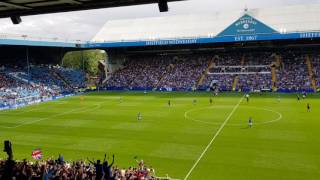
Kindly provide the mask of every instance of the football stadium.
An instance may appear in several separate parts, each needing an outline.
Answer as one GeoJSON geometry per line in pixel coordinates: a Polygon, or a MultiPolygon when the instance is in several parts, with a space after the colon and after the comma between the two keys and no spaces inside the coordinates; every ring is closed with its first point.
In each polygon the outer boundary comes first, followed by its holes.
{"type": "MultiPolygon", "coordinates": [[[[0,32],[0,140],[3,150],[0,154],[0,180],[72,180],[214,180],[271,180],[320,180],[320,19],[320,4],[301,4],[272,7],[248,8],[240,7],[236,10],[225,10],[210,12],[166,15],[137,18],[113,19],[106,21],[92,39],[83,40],[69,40],[0,32]]],[[[172,1],[162,0],[124,0],[120,1],[76,0],[29,0],[23,1],[9,0],[0,3],[0,18],[10,18],[13,24],[23,24],[24,16],[84,10],[148,4],[155,4],[160,12],[167,12],[172,1]]]]}

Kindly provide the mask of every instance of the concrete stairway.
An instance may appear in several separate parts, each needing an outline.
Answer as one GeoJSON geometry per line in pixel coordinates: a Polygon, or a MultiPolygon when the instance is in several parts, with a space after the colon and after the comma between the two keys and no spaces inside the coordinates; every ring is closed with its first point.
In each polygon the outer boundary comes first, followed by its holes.
{"type": "Polygon", "coordinates": [[[205,80],[208,73],[210,69],[214,68],[215,66],[215,61],[219,58],[217,55],[213,57],[214,58],[209,59],[207,67],[203,72],[199,79],[197,84],[197,88],[202,85],[203,85],[204,81],[205,80]]]}
{"type": "Polygon", "coordinates": [[[314,77],[313,67],[311,61],[310,55],[306,55],[305,58],[305,62],[307,66],[308,73],[312,88],[313,88],[314,92],[317,92],[317,83],[315,78],[314,77]]]}

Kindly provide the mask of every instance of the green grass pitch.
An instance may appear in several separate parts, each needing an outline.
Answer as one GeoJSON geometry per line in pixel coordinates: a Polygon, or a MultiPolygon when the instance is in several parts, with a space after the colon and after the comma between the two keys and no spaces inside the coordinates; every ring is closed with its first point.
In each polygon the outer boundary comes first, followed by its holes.
{"type": "MultiPolygon", "coordinates": [[[[296,95],[270,94],[258,95],[252,95],[248,104],[241,94],[222,94],[217,97],[213,97],[208,93],[149,93],[145,95],[141,92],[106,92],[85,94],[82,102],[79,97],[72,97],[31,106],[15,110],[0,112],[0,141],[10,139],[13,143],[15,159],[31,158],[31,150],[41,147],[45,158],[62,154],[69,160],[74,160],[90,158],[102,159],[105,152],[110,156],[114,153],[116,157],[116,165],[125,168],[136,164],[134,156],[144,160],[146,164],[155,168],[157,176],[168,176],[178,179],[192,179],[247,180],[251,179],[268,180],[306,180],[319,179],[320,175],[320,100],[318,95],[311,95],[305,100],[297,101],[296,95]],[[253,119],[253,127],[248,129],[248,119],[251,115],[253,119]],[[142,121],[137,120],[138,111],[142,113],[142,121]],[[311,112],[307,112],[306,104],[311,103],[311,112]],[[212,106],[208,101],[211,96],[213,100],[212,106]],[[172,107],[168,107],[168,100],[171,100],[172,107]],[[197,103],[193,104],[195,98],[197,103]]],[[[0,158],[5,158],[5,153],[0,153],[0,158]]]]}

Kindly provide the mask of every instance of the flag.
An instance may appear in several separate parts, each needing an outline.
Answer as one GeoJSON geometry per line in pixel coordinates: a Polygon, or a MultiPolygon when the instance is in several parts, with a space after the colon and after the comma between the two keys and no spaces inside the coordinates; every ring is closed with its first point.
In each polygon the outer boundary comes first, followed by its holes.
{"type": "Polygon", "coordinates": [[[40,160],[41,159],[43,155],[41,149],[36,149],[32,151],[32,158],[38,160],[40,160]]]}

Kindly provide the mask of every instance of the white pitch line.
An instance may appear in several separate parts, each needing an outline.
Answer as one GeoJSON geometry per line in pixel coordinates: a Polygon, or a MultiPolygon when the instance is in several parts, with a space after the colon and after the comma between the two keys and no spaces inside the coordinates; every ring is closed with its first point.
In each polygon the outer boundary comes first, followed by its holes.
{"type": "Polygon", "coordinates": [[[209,143],[201,154],[200,156],[189,171],[185,177],[184,180],[187,180],[193,171],[205,154],[213,143],[215,139],[216,139],[223,129],[234,113],[241,103],[244,97],[243,95],[237,104],[236,104],[228,116],[222,124],[209,143]]]}
{"type": "Polygon", "coordinates": [[[21,123],[15,126],[10,127],[4,126],[0,126],[1,128],[12,129],[20,127],[26,125],[34,124],[35,123],[49,119],[57,117],[68,114],[75,112],[77,112],[81,110],[85,110],[83,111],[81,111],[81,113],[94,110],[100,108],[103,103],[101,103],[96,105],[91,109],[88,108],[90,107],[84,107],[70,110],[70,111],[65,112],[61,113],[51,116],[43,118],[38,119],[33,121],[24,121],[21,123]]]}
{"type": "MultiPolygon", "coordinates": [[[[212,109],[224,107],[231,107],[229,106],[210,106],[212,107],[207,107],[196,109],[192,109],[185,112],[184,116],[185,118],[195,122],[198,122],[204,124],[217,125],[221,124],[217,122],[212,122],[204,121],[193,118],[187,115],[191,112],[192,112],[204,109],[212,109]]],[[[276,119],[263,122],[258,123],[256,122],[254,123],[255,127],[257,125],[263,125],[273,123],[278,121],[282,119],[283,115],[279,112],[266,108],[247,107],[246,107],[244,108],[249,108],[271,112],[278,115],[278,117],[276,119]]],[[[227,126],[243,126],[243,123],[228,123],[227,126]]]]}

